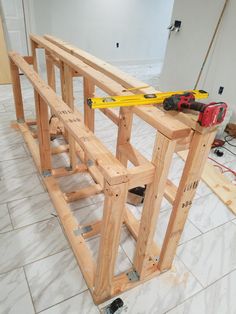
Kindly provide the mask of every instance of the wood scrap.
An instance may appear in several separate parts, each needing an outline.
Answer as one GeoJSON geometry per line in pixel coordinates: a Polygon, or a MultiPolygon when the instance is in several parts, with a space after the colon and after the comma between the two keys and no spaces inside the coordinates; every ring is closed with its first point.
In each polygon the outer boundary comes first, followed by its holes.
{"type": "MultiPolygon", "coordinates": [[[[205,165],[201,178],[203,182],[205,182],[209,187],[220,199],[236,216],[236,185],[235,185],[228,180],[225,176],[218,171],[216,169],[209,161],[205,165]]],[[[183,151],[178,153],[179,156],[184,160],[188,159],[187,158],[188,151],[183,151]]]]}

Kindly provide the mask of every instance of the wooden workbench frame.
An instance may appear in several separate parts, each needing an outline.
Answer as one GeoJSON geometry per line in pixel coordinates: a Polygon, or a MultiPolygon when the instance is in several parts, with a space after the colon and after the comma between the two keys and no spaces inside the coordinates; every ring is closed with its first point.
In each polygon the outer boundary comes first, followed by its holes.
{"type": "Polygon", "coordinates": [[[27,143],[56,209],[81,270],[92,295],[94,302],[98,304],[171,268],[179,240],[206,160],[215,134],[213,129],[203,129],[193,120],[182,115],[172,116],[153,106],[131,107],[120,108],[119,115],[112,109],[100,110],[119,127],[116,146],[116,158],[94,135],[94,112],[86,103],[87,98],[94,96],[96,86],[110,95],[157,92],[152,88],[138,89],[124,92],[122,90],[145,85],[110,65],[78,49],[50,36],[43,37],[31,35],[32,57],[22,57],[16,52],[9,53],[18,126],[27,143]],[[87,226],[80,225],[70,210],[68,203],[103,192],[105,197],[102,220],[87,226]],[[130,140],[134,113],[155,128],[157,132],[151,162],[131,145],[130,140]],[[119,275],[113,276],[120,240],[121,229],[124,222],[137,244],[132,268],[119,275]],[[34,88],[36,112],[36,122],[25,121],[19,71],[23,72],[34,88]],[[60,190],[55,178],[87,171],[92,177],[95,183],[87,187],[66,193],[60,190]],[[163,196],[171,203],[173,207],[163,244],[161,248],[153,241],[163,196]],[[142,214],[140,223],[126,207],[127,195],[129,188],[147,185],[142,214]],[[174,153],[190,148],[188,154],[179,186],[175,186],[168,178],[168,173],[174,153]],[[68,145],[52,148],[50,144],[49,109],[60,121],[66,130],[64,135],[68,145]],[[73,93],[73,79],[77,76],[82,76],[84,87],[84,116],[75,108],[73,93]],[[53,169],[50,155],[67,150],[70,158],[70,167],[53,169]],[[38,74],[37,53],[38,48],[45,50],[45,56],[48,82],[43,81],[38,74]],[[100,234],[100,242],[98,260],[94,261],[85,239],[100,234]],[[59,67],[61,83],[61,96],[57,95],[56,90],[55,67],[59,67]],[[30,130],[29,125],[37,122],[37,142],[30,130]],[[134,168],[127,168],[128,160],[133,164],[134,168]],[[78,164],[77,155],[82,163],[78,164]]]}

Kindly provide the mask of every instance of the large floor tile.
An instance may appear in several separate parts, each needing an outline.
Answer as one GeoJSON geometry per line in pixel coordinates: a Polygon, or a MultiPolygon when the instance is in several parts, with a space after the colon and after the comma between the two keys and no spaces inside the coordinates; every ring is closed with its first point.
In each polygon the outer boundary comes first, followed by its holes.
{"type": "Polygon", "coordinates": [[[98,314],[100,313],[98,309],[94,304],[91,296],[88,290],[84,292],[67,300],[52,307],[40,313],[43,314],[94,314],[98,314]]]}
{"type": "Polygon", "coordinates": [[[56,218],[52,218],[52,219],[15,230],[0,235],[0,273],[6,272],[29,263],[58,252],[68,247],[68,244],[63,234],[60,226],[56,218]]]}
{"type": "Polygon", "coordinates": [[[41,193],[43,194],[38,194],[30,197],[14,201],[8,203],[9,211],[14,228],[17,228],[41,221],[52,218],[52,214],[55,214],[55,210],[53,206],[47,193],[41,193]]]}
{"type": "Polygon", "coordinates": [[[22,268],[15,270],[5,274],[0,275],[0,313],[3,314],[33,314],[35,313],[28,288],[24,272],[22,268]]]}
{"type": "Polygon", "coordinates": [[[6,146],[2,145],[1,148],[0,161],[2,161],[14,159],[18,158],[27,157],[27,153],[24,147],[24,145],[20,144],[16,144],[11,146],[4,145],[6,146]]]}
{"type": "Polygon", "coordinates": [[[193,204],[190,210],[188,218],[194,223],[194,225],[204,233],[229,221],[236,217],[231,212],[219,199],[216,195],[210,193],[210,195],[194,200],[193,204]]]}
{"type": "MultiPolygon", "coordinates": [[[[132,265],[131,264],[127,256],[121,247],[122,246],[119,246],[117,258],[115,268],[115,270],[114,274],[117,275],[130,269],[132,265]]],[[[92,255],[95,261],[97,261],[98,253],[99,251],[100,237],[96,237],[86,242],[92,253],[92,255]]]]}
{"type": "MultiPolygon", "coordinates": [[[[159,217],[154,238],[155,242],[157,243],[159,247],[162,245],[166,231],[170,216],[171,212],[171,210],[166,210],[161,212],[159,217]]],[[[136,242],[126,228],[122,228],[121,239],[121,245],[127,255],[132,262],[135,254],[136,242]]],[[[202,233],[188,220],[187,219],[185,227],[180,240],[180,244],[190,240],[200,235],[202,233]]]]}
{"type": "Polygon", "coordinates": [[[172,310],[167,313],[170,314],[236,314],[236,297],[235,299],[236,291],[236,270],[200,292],[172,310]]]}
{"type": "MultiPolygon", "coordinates": [[[[127,307],[127,313],[132,314],[160,314],[164,313],[170,309],[191,296],[201,290],[201,286],[194,277],[185,267],[181,261],[176,257],[173,268],[169,271],[161,275],[150,280],[135,288],[120,295],[122,299],[127,307]]],[[[103,304],[98,307],[103,308],[105,304],[103,304]]]]}
{"type": "Polygon", "coordinates": [[[6,145],[6,146],[18,144],[23,142],[24,141],[22,135],[21,137],[21,133],[10,127],[5,128],[1,129],[0,130],[0,146],[6,145]]]}
{"type": "Polygon", "coordinates": [[[0,207],[0,233],[12,230],[13,229],[7,206],[6,204],[1,204],[0,207]]]}
{"type": "Polygon", "coordinates": [[[22,176],[31,174],[35,172],[36,172],[36,168],[32,159],[28,157],[23,157],[25,158],[21,158],[5,161],[0,162],[0,178],[5,178],[3,179],[22,177],[22,176]]]}
{"type": "Polygon", "coordinates": [[[41,184],[37,175],[35,174],[29,174],[31,175],[21,176],[23,177],[4,179],[0,181],[0,192],[1,190],[0,199],[0,203],[3,203],[8,202],[14,200],[21,199],[30,196],[38,194],[44,192],[44,190],[41,184]]]}
{"type": "Polygon", "coordinates": [[[179,257],[201,283],[205,287],[212,283],[236,268],[236,225],[231,222],[229,222],[198,237],[180,246],[177,251],[179,257]]]}
{"type": "Polygon", "coordinates": [[[67,299],[87,289],[87,287],[71,249],[68,249],[64,251],[26,266],[25,269],[27,278],[35,307],[37,312],[41,311],[49,307],[67,299]]]}

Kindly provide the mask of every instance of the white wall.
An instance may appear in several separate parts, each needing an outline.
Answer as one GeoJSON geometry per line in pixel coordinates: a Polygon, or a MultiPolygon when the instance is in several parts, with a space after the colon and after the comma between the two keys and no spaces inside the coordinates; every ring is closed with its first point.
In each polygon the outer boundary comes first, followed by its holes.
{"type": "Polygon", "coordinates": [[[236,26],[236,0],[230,0],[226,8],[225,13],[223,17],[221,26],[218,33],[212,53],[206,66],[206,71],[205,71],[201,81],[202,85],[205,89],[209,91],[211,99],[219,101],[224,101],[229,104],[230,108],[233,112],[232,120],[236,123],[236,32],[235,34],[236,26]],[[222,95],[219,95],[218,92],[220,86],[224,86],[224,91],[222,95]]]}
{"type": "Polygon", "coordinates": [[[33,15],[34,13],[33,31],[39,34],[49,33],[70,42],[79,47],[103,59],[118,62],[129,62],[162,61],[164,57],[168,33],[166,29],[169,23],[171,15],[174,0],[69,0],[33,0],[33,15]],[[116,42],[120,42],[120,47],[116,49],[116,42]]]}
{"type": "MultiPolygon", "coordinates": [[[[176,34],[172,34],[168,42],[164,64],[159,86],[161,90],[189,89],[193,88],[197,79],[198,75],[211,40],[220,15],[226,0],[175,0],[172,19],[180,19],[183,23],[181,31],[176,34]]],[[[236,38],[235,34],[236,24],[236,20],[235,16],[236,10],[236,0],[229,0],[216,38],[207,62],[203,71],[201,79],[197,87],[208,91],[210,96],[208,101],[224,101],[228,103],[230,107],[230,111],[234,112],[232,120],[236,121],[236,97],[235,88],[236,82],[235,78],[236,68],[236,38]],[[218,90],[221,85],[225,87],[223,94],[219,96],[218,90]]]]}

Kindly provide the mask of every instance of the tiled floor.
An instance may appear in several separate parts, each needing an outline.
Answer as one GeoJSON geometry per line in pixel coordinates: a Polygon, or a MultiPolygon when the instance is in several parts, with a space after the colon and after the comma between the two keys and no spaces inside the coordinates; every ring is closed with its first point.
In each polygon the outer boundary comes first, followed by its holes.
{"type": "MultiPolygon", "coordinates": [[[[0,257],[0,314],[31,314],[35,313],[52,314],[88,314],[99,313],[105,304],[98,307],[94,305],[73,254],[61,228],[52,204],[36,170],[26,146],[20,134],[10,127],[10,121],[15,119],[12,95],[10,86],[0,86],[0,257]]],[[[236,314],[236,218],[205,184],[201,183],[199,187],[182,236],[172,270],[134,289],[122,294],[122,298],[126,305],[126,312],[130,314],[236,314]]],[[[103,195],[98,195],[93,197],[72,203],[71,207],[79,221],[85,225],[102,217],[103,195]]],[[[154,130],[145,123],[140,123],[140,119],[135,118],[131,141],[146,157],[150,157],[155,134],[154,130]]],[[[124,227],[122,233],[116,269],[116,274],[125,270],[132,264],[135,242],[124,227]]],[[[96,112],[96,133],[113,152],[115,147],[116,129],[100,112],[96,112]]],[[[144,65],[142,66],[122,66],[124,70],[157,87],[160,65],[144,65]]],[[[166,200],[162,205],[160,217],[155,238],[158,243],[162,243],[171,209],[170,205],[166,200]]],[[[85,186],[92,180],[88,175],[82,175],[57,180],[64,191],[70,191],[75,186],[85,186]]],[[[24,77],[22,81],[26,106],[26,117],[34,116],[34,109],[32,105],[33,93],[24,77]]],[[[169,177],[177,183],[184,163],[176,156],[173,162],[169,177]]],[[[236,157],[225,150],[225,155],[219,159],[211,153],[212,157],[236,170],[236,157]]],[[[54,166],[68,165],[68,158],[64,153],[53,157],[54,166]]],[[[82,110],[81,86],[79,80],[75,82],[76,102],[80,110],[82,110]]],[[[95,258],[98,250],[99,239],[95,238],[87,242],[95,258]]],[[[142,207],[129,206],[135,217],[140,218],[142,207]]],[[[236,149],[229,145],[227,147],[236,153],[236,149]]],[[[58,145],[56,140],[52,145],[58,145]]]]}

